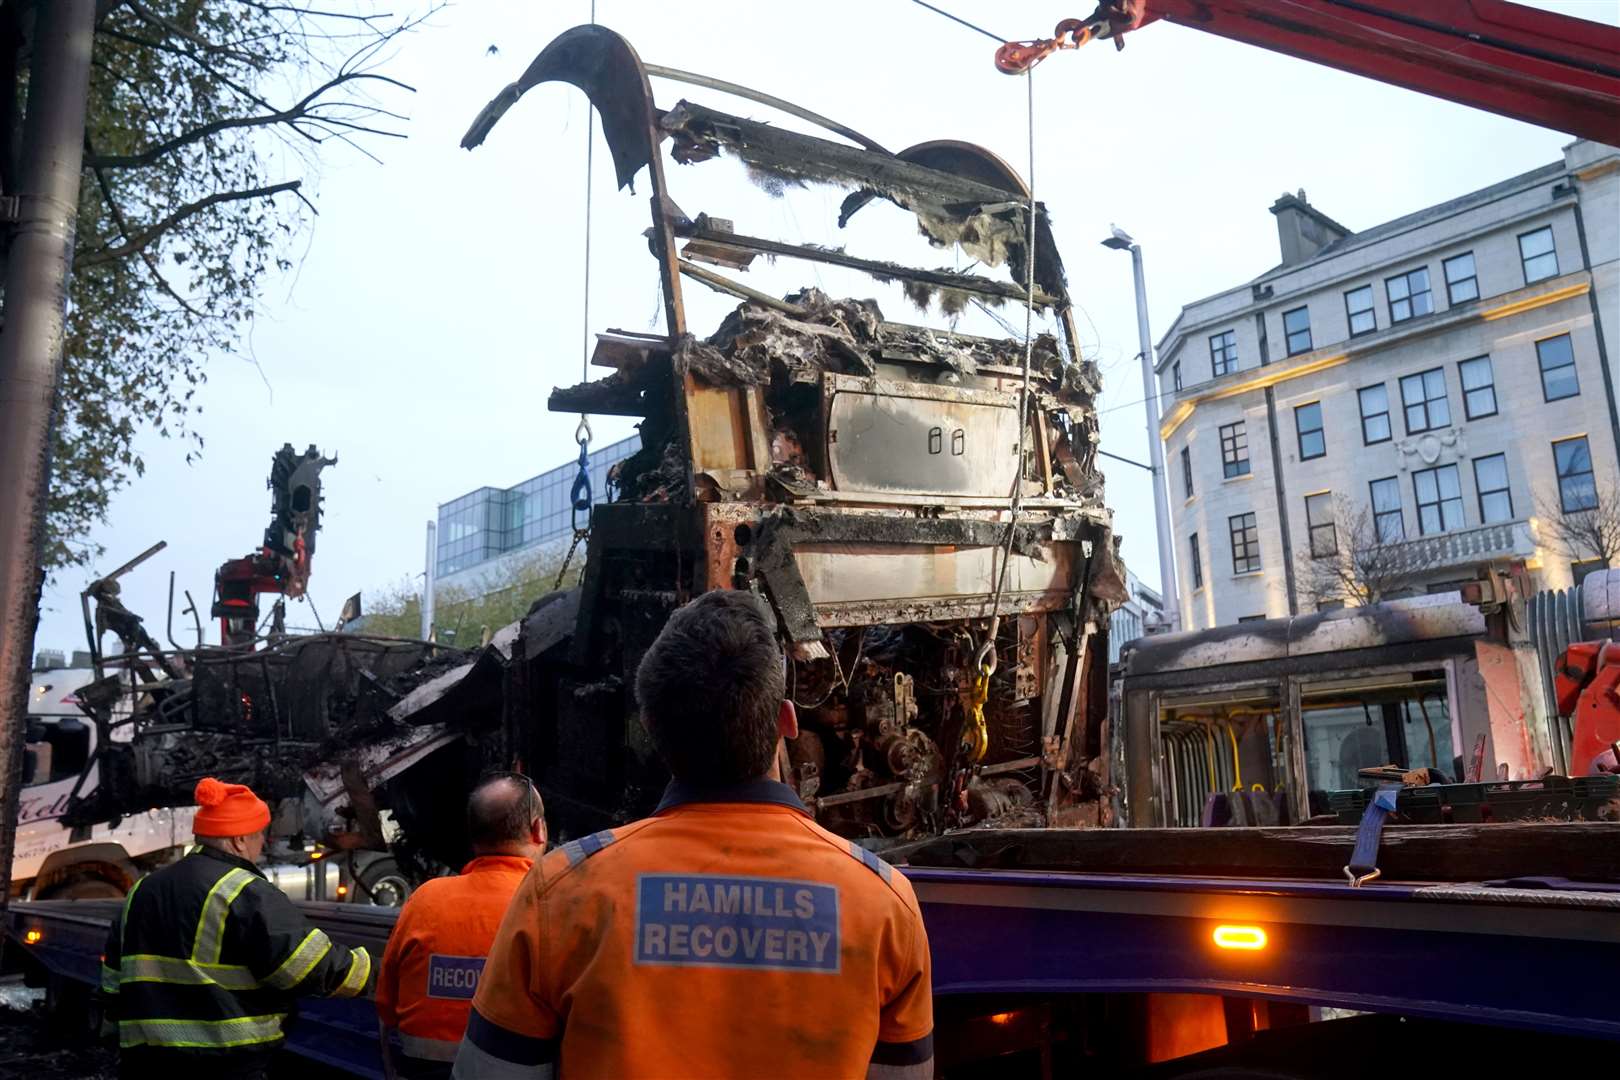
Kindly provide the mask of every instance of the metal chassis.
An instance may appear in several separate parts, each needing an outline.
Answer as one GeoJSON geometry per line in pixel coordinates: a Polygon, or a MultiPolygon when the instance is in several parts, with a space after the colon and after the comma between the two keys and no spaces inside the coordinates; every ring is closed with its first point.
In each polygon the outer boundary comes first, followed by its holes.
{"type": "MultiPolygon", "coordinates": [[[[920,902],[933,953],[933,982],[936,996],[1195,993],[1412,1015],[1620,1041],[1620,996],[1612,993],[1611,974],[1620,963],[1620,899],[1550,902],[1548,893],[1415,884],[1378,884],[1355,890],[1340,882],[1053,872],[904,868],[920,902]],[[1270,942],[1259,952],[1222,951],[1211,944],[1213,926],[1233,922],[1264,927],[1270,942]]],[[[19,945],[28,929],[40,929],[40,941],[20,946],[48,972],[93,988],[107,926],[120,907],[116,901],[60,901],[13,905],[8,931],[19,945]]],[[[374,1021],[368,1002],[315,1000],[303,1003],[287,1049],[359,1076],[379,1078],[374,1021]]],[[[304,901],[310,920],[347,945],[364,945],[380,956],[396,912],[304,901]]]]}

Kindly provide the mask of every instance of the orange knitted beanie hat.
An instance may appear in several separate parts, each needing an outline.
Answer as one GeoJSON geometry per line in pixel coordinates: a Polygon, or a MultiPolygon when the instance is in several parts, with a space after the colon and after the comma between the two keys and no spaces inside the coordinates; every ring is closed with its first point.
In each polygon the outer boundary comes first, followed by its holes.
{"type": "Polygon", "coordinates": [[[194,819],[193,831],[197,836],[220,837],[246,836],[266,828],[271,820],[271,814],[267,804],[245,785],[225,783],[209,776],[199,781],[195,789],[194,798],[199,807],[194,819]]]}

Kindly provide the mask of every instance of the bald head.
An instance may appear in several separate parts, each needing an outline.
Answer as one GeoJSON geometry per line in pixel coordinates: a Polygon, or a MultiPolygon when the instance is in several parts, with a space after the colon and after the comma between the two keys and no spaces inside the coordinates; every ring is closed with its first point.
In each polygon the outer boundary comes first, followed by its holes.
{"type": "Polygon", "coordinates": [[[468,833],[473,852],[478,855],[504,854],[535,858],[544,850],[546,835],[543,804],[539,794],[527,780],[509,775],[484,781],[472,792],[468,802],[468,833]]]}

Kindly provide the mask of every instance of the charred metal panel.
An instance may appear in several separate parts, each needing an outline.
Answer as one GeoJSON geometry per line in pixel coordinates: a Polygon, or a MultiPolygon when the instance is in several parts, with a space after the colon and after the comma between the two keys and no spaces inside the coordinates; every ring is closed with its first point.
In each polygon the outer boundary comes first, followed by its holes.
{"type": "Polygon", "coordinates": [[[881,380],[858,380],[828,376],[826,454],[830,483],[837,490],[942,495],[1008,496],[1018,471],[1019,419],[1016,394],[959,389],[929,394],[920,386],[881,380]]]}
{"type": "MultiPolygon", "coordinates": [[[[852,625],[856,623],[897,621],[881,613],[906,611],[911,619],[966,598],[972,614],[977,614],[995,588],[1002,553],[994,547],[954,547],[914,544],[879,546],[808,544],[796,546],[793,556],[822,626],[852,625]]],[[[1074,545],[1054,545],[1034,555],[1014,553],[1006,567],[1005,603],[1021,611],[1062,609],[1070,605],[1076,584],[1074,545]]]]}

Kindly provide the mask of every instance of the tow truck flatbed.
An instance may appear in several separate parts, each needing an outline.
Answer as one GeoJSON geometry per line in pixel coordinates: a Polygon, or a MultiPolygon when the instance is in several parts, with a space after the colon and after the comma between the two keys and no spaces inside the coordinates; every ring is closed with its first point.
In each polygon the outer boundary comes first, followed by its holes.
{"type": "MultiPolygon", "coordinates": [[[[1620,996],[1612,992],[1612,975],[1620,966],[1620,892],[1614,885],[1535,882],[1383,881],[1357,888],[1328,877],[1239,876],[913,865],[900,867],[916,888],[930,936],[935,994],[942,1010],[970,1000],[979,1012],[1022,1007],[1031,1001],[1098,995],[1192,995],[1451,1020],[1542,1033],[1620,1040],[1620,996]]],[[[99,956],[117,901],[65,901],[14,904],[8,929],[29,955],[36,974],[89,991],[99,977],[99,956]]],[[[376,1019],[368,1000],[304,1002],[287,1044],[296,1053],[368,1078],[381,1076],[375,1043],[376,1019]]],[[[394,910],[335,903],[300,902],[311,920],[343,944],[364,946],[380,956],[394,921],[394,910]]],[[[1008,861],[1005,833],[947,838],[986,859],[1008,861]]],[[[1112,844],[1120,834],[1071,834],[1047,842],[1112,844]]],[[[1039,838],[1027,838],[1016,858],[1039,860],[1039,838]]],[[[1586,839],[1612,841],[1620,826],[1597,826],[1586,839]]],[[[1149,847],[1154,836],[1137,834],[1135,847],[1149,847]]]]}

